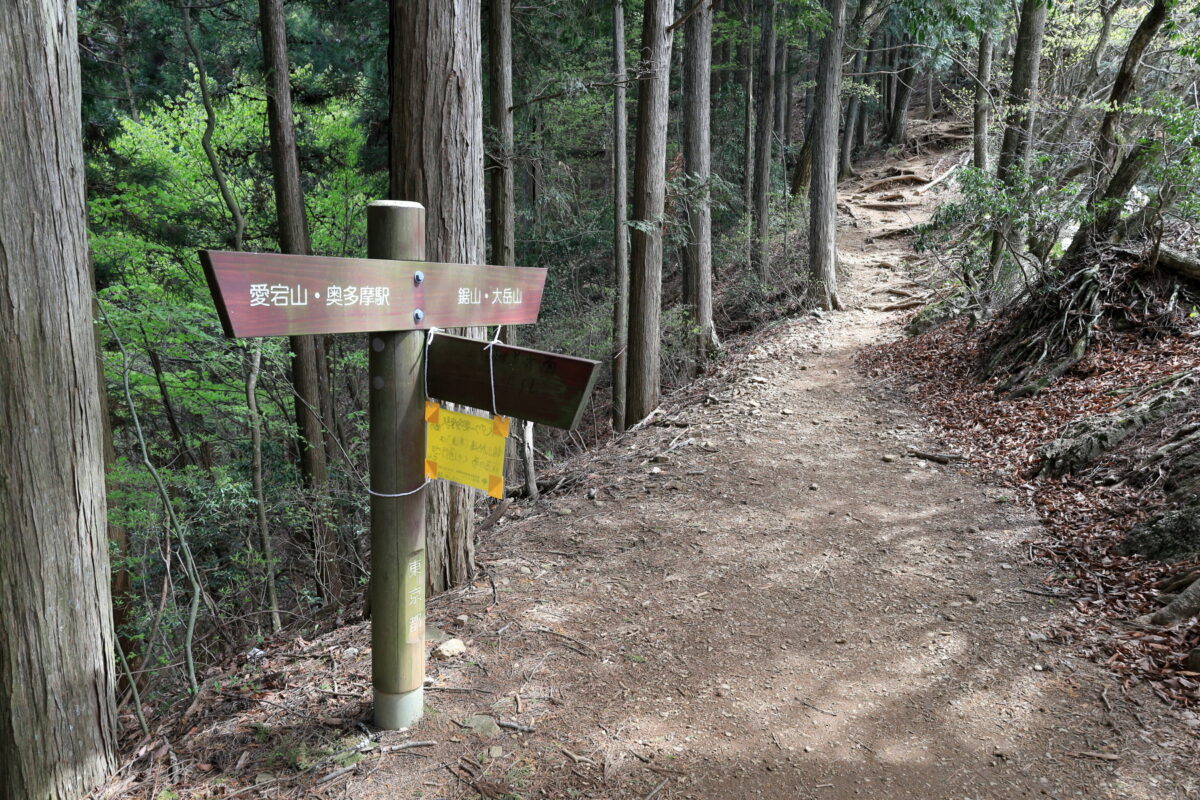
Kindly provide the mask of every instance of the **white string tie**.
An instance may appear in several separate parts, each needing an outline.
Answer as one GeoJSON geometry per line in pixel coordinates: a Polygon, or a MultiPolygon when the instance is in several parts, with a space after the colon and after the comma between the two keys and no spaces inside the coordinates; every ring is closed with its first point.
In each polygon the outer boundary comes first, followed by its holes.
{"type": "Polygon", "coordinates": [[[491,395],[492,412],[493,416],[498,416],[496,401],[494,371],[494,358],[493,354],[495,345],[501,344],[500,338],[504,325],[498,325],[493,340],[486,345],[484,349],[488,352],[489,379],[491,395]]]}

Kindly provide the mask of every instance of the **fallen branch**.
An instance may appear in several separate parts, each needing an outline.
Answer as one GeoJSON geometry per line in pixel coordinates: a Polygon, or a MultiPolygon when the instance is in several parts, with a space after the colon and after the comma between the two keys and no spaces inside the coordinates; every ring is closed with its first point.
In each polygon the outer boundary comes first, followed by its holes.
{"type": "Polygon", "coordinates": [[[929,179],[923,176],[914,174],[902,174],[880,180],[867,186],[861,188],[859,192],[864,193],[868,193],[900,183],[917,183],[924,184],[929,182],[929,179]]]}
{"type": "Polygon", "coordinates": [[[483,521],[476,532],[481,533],[486,531],[496,524],[500,518],[507,510],[511,503],[511,498],[504,498],[483,521]]]}
{"type": "Polygon", "coordinates": [[[923,203],[917,202],[869,202],[865,203],[858,203],[861,208],[876,210],[900,210],[923,207],[923,203]]]}
{"type": "Polygon", "coordinates": [[[498,720],[497,725],[502,728],[522,733],[531,733],[536,732],[534,728],[513,722],[498,720]]]}
{"type": "Polygon", "coordinates": [[[948,464],[954,461],[964,461],[965,457],[954,454],[949,454],[933,453],[910,449],[906,455],[908,456],[941,464],[948,464]]]}
{"type": "Polygon", "coordinates": [[[911,225],[900,228],[884,231],[871,238],[875,241],[889,239],[911,234],[915,226],[911,225]]]}
{"type": "Polygon", "coordinates": [[[917,298],[883,306],[868,305],[866,308],[877,311],[891,311],[906,310],[926,305],[927,299],[923,298],[917,298]]]}
{"type": "Polygon", "coordinates": [[[919,195],[923,194],[946,180],[951,175],[957,171],[961,165],[961,163],[952,166],[944,173],[939,177],[924,186],[917,188],[914,192],[919,195]]]}

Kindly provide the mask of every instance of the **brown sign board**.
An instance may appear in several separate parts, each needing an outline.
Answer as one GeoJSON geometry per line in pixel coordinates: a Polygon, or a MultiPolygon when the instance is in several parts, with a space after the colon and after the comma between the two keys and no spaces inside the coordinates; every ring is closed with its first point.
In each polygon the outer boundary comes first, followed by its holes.
{"type": "Polygon", "coordinates": [[[557,428],[572,429],[578,424],[599,375],[599,362],[586,359],[438,333],[429,344],[426,367],[428,393],[431,397],[557,428]],[[492,348],[490,368],[488,347],[492,348]],[[493,383],[495,394],[495,406],[493,410],[493,383]]]}
{"type": "Polygon", "coordinates": [[[546,276],[546,269],[448,264],[419,261],[308,256],[202,250],[200,256],[226,336],[241,337],[385,331],[533,323],[537,318],[546,276]]]}

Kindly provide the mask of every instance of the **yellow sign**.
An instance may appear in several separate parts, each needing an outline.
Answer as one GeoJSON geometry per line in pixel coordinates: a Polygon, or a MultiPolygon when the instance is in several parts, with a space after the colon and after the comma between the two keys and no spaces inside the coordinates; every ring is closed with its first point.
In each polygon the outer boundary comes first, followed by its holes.
{"type": "Polygon", "coordinates": [[[425,475],[430,479],[440,478],[481,490],[493,497],[501,498],[505,495],[503,481],[505,446],[509,431],[509,418],[499,416],[487,418],[451,411],[443,408],[437,403],[429,401],[426,405],[427,439],[425,462],[425,475]]]}

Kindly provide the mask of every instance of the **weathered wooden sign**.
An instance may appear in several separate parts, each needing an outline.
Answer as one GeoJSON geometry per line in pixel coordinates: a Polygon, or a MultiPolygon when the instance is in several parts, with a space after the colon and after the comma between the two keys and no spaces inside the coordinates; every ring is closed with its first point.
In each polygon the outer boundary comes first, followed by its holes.
{"type": "Polygon", "coordinates": [[[599,375],[599,362],[587,359],[438,333],[428,345],[427,382],[429,395],[439,399],[553,427],[572,430],[578,423],[599,375]]]}
{"type": "Polygon", "coordinates": [[[537,320],[547,270],[543,269],[355,258],[343,258],[202,250],[199,254],[226,336],[237,337],[363,332],[531,323],[537,320]]]}

